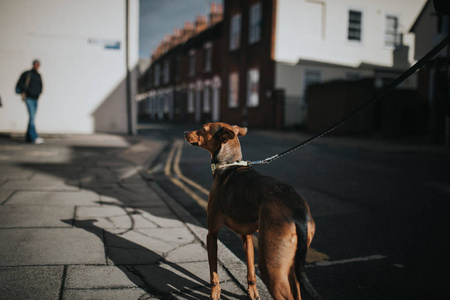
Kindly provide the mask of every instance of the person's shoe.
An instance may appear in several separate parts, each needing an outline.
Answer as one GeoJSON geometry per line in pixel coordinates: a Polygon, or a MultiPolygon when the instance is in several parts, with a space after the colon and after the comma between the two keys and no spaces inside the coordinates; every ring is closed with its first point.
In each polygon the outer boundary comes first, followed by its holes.
{"type": "Polygon", "coordinates": [[[39,137],[35,139],[34,144],[40,144],[44,143],[44,139],[39,137]]]}

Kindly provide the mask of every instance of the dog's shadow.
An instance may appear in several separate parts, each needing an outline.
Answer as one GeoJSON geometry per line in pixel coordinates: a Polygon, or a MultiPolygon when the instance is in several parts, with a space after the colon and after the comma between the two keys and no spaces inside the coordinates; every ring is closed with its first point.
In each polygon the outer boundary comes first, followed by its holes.
{"type": "MultiPolygon", "coordinates": [[[[209,298],[209,283],[195,274],[178,264],[167,261],[160,255],[142,246],[124,238],[117,234],[111,232],[95,225],[96,219],[80,220],[68,219],[61,221],[72,226],[85,230],[97,236],[105,246],[105,254],[108,261],[108,265],[114,265],[124,272],[131,282],[153,296],[160,297],[164,299],[175,299],[177,295],[189,300],[204,299],[209,298]],[[148,262],[148,264],[133,265],[130,261],[134,260],[137,255],[136,260],[148,262]]],[[[247,299],[247,297],[238,295],[223,290],[221,299],[247,299]]]]}

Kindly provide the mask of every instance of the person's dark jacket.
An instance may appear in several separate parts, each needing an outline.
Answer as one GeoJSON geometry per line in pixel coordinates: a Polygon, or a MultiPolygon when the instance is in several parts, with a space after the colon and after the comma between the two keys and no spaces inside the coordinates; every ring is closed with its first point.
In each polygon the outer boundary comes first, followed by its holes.
{"type": "Polygon", "coordinates": [[[16,86],[16,90],[25,91],[28,98],[38,99],[40,94],[42,93],[43,83],[42,85],[41,75],[35,70],[33,69],[29,71],[25,71],[20,77],[19,81],[18,81],[16,86]],[[28,74],[30,74],[30,79],[29,83],[28,88],[25,87],[26,83],[26,79],[28,74]]]}

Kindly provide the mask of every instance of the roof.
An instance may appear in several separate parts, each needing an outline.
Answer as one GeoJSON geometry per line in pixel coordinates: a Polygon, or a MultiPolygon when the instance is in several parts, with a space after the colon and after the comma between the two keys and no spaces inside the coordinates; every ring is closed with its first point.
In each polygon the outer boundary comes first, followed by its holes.
{"type": "Polygon", "coordinates": [[[416,19],[414,23],[409,31],[409,32],[414,33],[416,28],[415,28],[421,19],[425,14],[427,6],[431,4],[431,0],[428,0],[424,5],[421,11],[416,19]]]}

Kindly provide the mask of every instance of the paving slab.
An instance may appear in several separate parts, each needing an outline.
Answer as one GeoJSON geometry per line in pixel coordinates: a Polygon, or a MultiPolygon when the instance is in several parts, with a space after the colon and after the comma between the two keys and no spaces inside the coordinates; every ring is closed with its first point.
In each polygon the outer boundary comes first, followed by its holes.
{"type": "Polygon", "coordinates": [[[65,290],[62,299],[67,300],[106,300],[104,299],[113,300],[152,300],[160,298],[155,298],[148,294],[140,288],[128,288],[126,289],[116,289],[82,290],[65,290]]]}
{"type": "Polygon", "coordinates": [[[0,267],[0,299],[8,300],[27,299],[58,299],[59,297],[63,273],[63,266],[32,266],[30,267],[0,267]]]}
{"type": "Polygon", "coordinates": [[[39,265],[92,264],[105,264],[105,254],[101,229],[92,228],[93,234],[82,229],[72,228],[47,228],[45,229],[0,229],[0,241],[9,241],[0,243],[0,266],[16,266],[39,265]]]}
{"type": "Polygon", "coordinates": [[[12,204],[8,205],[4,205],[0,206],[0,228],[33,228],[68,227],[72,226],[61,221],[62,220],[72,218],[74,214],[74,207],[70,206],[54,206],[32,205],[23,205],[12,204]]]}
{"type": "Polygon", "coordinates": [[[167,253],[166,257],[165,257],[167,261],[178,263],[183,262],[190,262],[207,261],[208,255],[206,250],[199,242],[195,242],[190,244],[181,246],[167,253]]]}
{"type": "Polygon", "coordinates": [[[1,176],[10,180],[27,180],[31,178],[34,173],[35,172],[22,166],[10,165],[3,165],[2,163],[2,174],[1,176]]]}
{"type": "MultiPolygon", "coordinates": [[[[0,205],[6,201],[6,200],[10,198],[10,196],[15,192],[12,190],[4,190],[0,189],[0,205]]],[[[1,180],[0,183],[1,185],[1,180]]]]}
{"type": "Polygon", "coordinates": [[[150,188],[147,185],[146,189],[139,193],[133,190],[116,187],[109,190],[100,191],[101,197],[102,202],[107,203],[122,203],[122,204],[134,207],[147,206],[161,206],[165,207],[166,205],[164,201],[150,188]]]}
{"type": "Polygon", "coordinates": [[[11,190],[24,190],[45,191],[78,191],[80,190],[79,186],[69,185],[62,181],[56,181],[48,180],[46,181],[8,181],[2,185],[2,189],[11,190]]]}
{"type": "MultiPolygon", "coordinates": [[[[220,283],[221,291],[221,295],[220,299],[225,300],[248,300],[249,298],[246,292],[244,292],[242,288],[233,281],[229,281],[220,283]]],[[[198,289],[188,289],[181,292],[175,295],[175,298],[181,300],[204,299],[209,299],[210,291],[210,286],[204,286],[198,289]]],[[[260,298],[263,299],[272,299],[270,298],[260,298]]]]}
{"type": "Polygon", "coordinates": [[[141,208],[132,208],[120,206],[106,205],[101,206],[81,206],[77,207],[75,217],[75,226],[80,227],[86,227],[84,220],[96,220],[90,225],[102,228],[109,229],[119,228],[126,229],[154,228],[159,227],[182,227],[183,225],[167,208],[159,209],[157,217],[148,211],[152,212],[157,209],[152,207],[145,210],[141,208]]]}
{"type": "MultiPolygon", "coordinates": [[[[180,263],[162,263],[157,265],[139,266],[134,267],[136,270],[152,288],[164,294],[176,294],[188,289],[198,289],[209,285],[210,279],[208,262],[204,261],[202,262],[180,263]]],[[[219,265],[218,270],[221,282],[224,282],[230,279],[227,273],[219,265]]]]}
{"type": "Polygon", "coordinates": [[[121,237],[111,239],[107,236],[106,244],[110,247],[123,248],[138,248],[143,247],[152,251],[162,256],[178,248],[195,242],[194,236],[184,227],[180,227],[178,228],[163,228],[141,229],[136,229],[124,232],[119,230],[112,230],[111,233],[116,236],[121,237]]]}
{"type": "Polygon", "coordinates": [[[125,267],[121,266],[68,266],[65,284],[65,289],[111,289],[126,288],[145,287],[144,283],[140,278],[125,267]]]}
{"type": "MultiPolygon", "coordinates": [[[[13,196],[4,204],[8,205],[10,204],[33,205],[44,205],[48,206],[55,205],[61,206],[59,205],[75,206],[79,205],[92,206],[100,206],[100,195],[94,192],[86,190],[79,190],[75,191],[19,191],[15,192],[13,196]]],[[[2,194],[2,190],[0,188],[0,195],[2,194]]]]}

